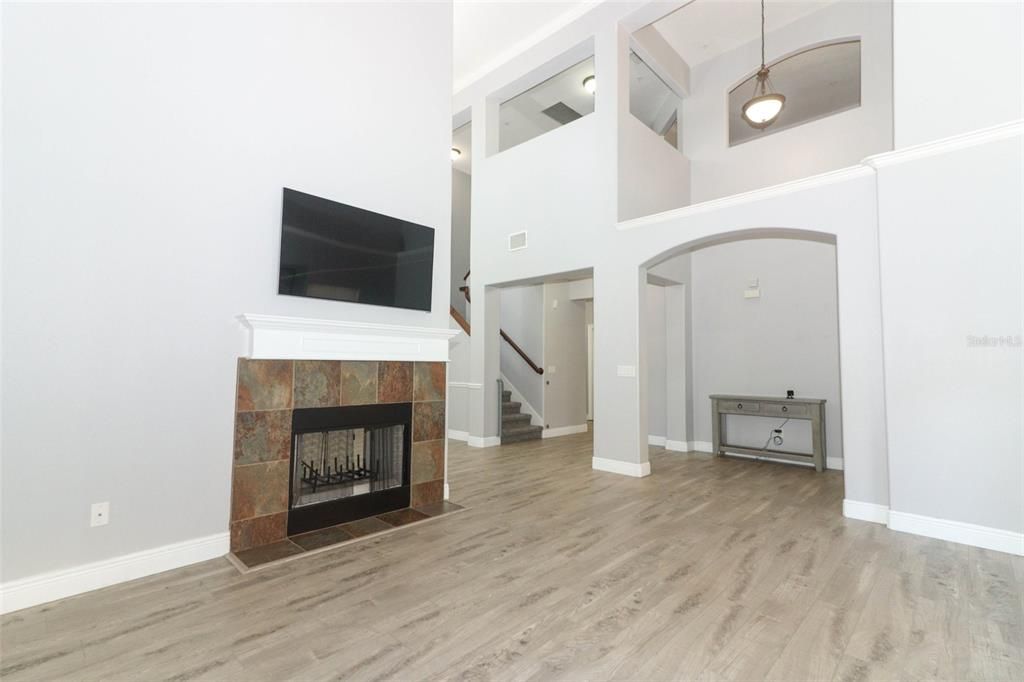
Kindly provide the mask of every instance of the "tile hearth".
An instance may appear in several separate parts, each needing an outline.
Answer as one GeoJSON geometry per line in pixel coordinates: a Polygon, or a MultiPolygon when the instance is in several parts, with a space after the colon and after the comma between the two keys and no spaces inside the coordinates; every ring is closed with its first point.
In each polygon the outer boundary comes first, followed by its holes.
{"type": "Polygon", "coordinates": [[[232,553],[235,566],[244,572],[315,551],[329,549],[387,533],[403,527],[413,526],[426,521],[464,510],[461,505],[442,500],[419,508],[407,508],[289,537],[277,542],[232,553]]]}

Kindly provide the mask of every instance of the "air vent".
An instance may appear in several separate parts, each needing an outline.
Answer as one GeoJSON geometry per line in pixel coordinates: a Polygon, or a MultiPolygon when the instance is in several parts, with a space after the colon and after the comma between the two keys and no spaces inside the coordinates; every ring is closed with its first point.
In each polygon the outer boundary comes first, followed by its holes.
{"type": "Polygon", "coordinates": [[[527,246],[527,234],[526,230],[521,232],[510,234],[508,238],[508,247],[510,251],[525,249],[527,246]]]}
{"type": "Polygon", "coordinates": [[[582,117],[582,115],[567,105],[563,102],[558,102],[540,112],[562,125],[569,123],[582,117]]]}

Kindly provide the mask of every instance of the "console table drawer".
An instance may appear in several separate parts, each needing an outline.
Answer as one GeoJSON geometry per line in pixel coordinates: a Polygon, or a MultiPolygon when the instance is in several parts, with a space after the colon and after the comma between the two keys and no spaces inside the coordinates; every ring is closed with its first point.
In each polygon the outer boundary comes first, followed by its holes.
{"type": "Polygon", "coordinates": [[[805,417],[810,416],[811,412],[808,406],[803,404],[792,404],[788,405],[782,404],[763,404],[762,413],[767,416],[794,417],[805,417]]]}
{"type": "Polygon", "coordinates": [[[761,405],[759,402],[747,401],[721,401],[719,411],[723,413],[735,413],[739,414],[754,413],[761,413],[761,405]]]}

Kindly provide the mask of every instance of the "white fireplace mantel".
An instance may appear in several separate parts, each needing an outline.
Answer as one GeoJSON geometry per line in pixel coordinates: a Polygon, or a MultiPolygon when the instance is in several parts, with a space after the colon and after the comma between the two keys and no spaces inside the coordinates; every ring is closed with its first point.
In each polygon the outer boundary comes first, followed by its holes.
{"type": "Polygon", "coordinates": [[[255,314],[242,314],[239,319],[250,331],[248,358],[256,359],[280,359],[445,361],[449,359],[449,340],[461,331],[456,329],[416,327],[255,314]]]}

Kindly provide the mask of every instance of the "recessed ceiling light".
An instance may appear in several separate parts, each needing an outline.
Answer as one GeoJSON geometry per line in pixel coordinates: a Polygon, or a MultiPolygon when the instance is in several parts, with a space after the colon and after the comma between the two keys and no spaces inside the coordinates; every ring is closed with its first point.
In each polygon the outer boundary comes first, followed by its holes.
{"type": "Polygon", "coordinates": [[[461,155],[461,150],[457,148],[453,147],[451,149],[451,160],[454,161],[458,159],[461,155]]]}
{"type": "Polygon", "coordinates": [[[596,87],[596,83],[595,76],[591,75],[584,79],[582,83],[583,87],[587,92],[591,94],[595,93],[596,87]]]}

